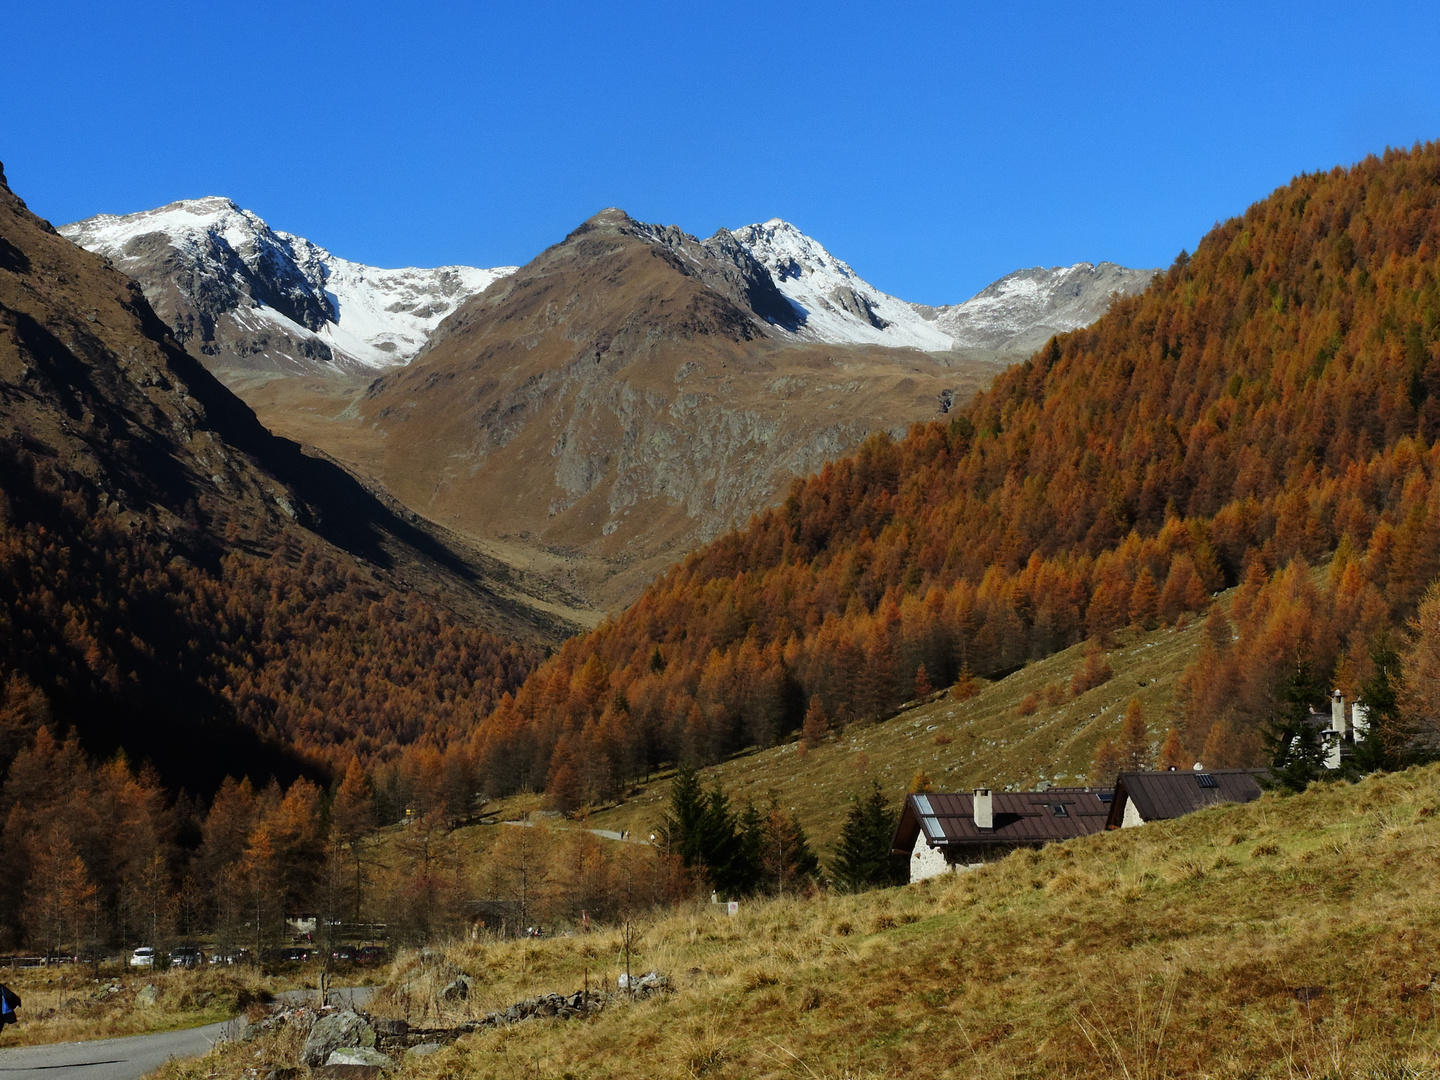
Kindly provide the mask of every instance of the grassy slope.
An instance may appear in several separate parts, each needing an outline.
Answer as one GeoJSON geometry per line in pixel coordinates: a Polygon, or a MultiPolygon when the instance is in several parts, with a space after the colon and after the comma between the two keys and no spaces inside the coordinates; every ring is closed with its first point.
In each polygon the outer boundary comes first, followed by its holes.
{"type": "MultiPolygon", "coordinates": [[[[894,801],[906,790],[917,769],[924,768],[938,790],[963,790],[979,786],[1028,789],[1045,779],[1058,784],[1083,784],[1096,746],[1104,737],[1117,737],[1129,698],[1138,696],[1149,719],[1152,741],[1158,747],[1174,709],[1173,692],[1178,677],[1199,652],[1201,623],[1195,620],[1185,630],[1125,631],[1107,656],[1116,676],[1105,684],[1059,706],[1043,706],[1030,717],[1017,714],[1019,701],[1053,683],[1068,686],[1069,677],[1082,666],[1083,645],[1036,662],[988,686],[976,697],[961,703],[947,697],[906,710],[884,723],[848,729],[843,735],[801,756],[794,743],[732,759],[705,771],[706,777],[718,777],[734,798],[766,804],[773,790],[783,805],[793,807],[813,840],[825,847],[843,822],[847,794],[861,789],[874,776],[894,801]],[[936,744],[936,736],[950,736],[951,742],[936,744]]],[[[668,799],[668,778],[653,781],[625,803],[590,815],[586,823],[593,828],[628,829],[638,835],[656,826],[668,799]]]]}
{"type": "MultiPolygon", "coordinates": [[[[1107,657],[1116,674],[1109,682],[1057,707],[1043,705],[1033,716],[1020,716],[1015,708],[1024,697],[1054,683],[1065,683],[1082,664],[1084,646],[1076,646],[986,686],[978,696],[961,703],[947,697],[908,709],[885,722],[854,728],[816,749],[799,755],[795,742],[739,756],[704,771],[705,778],[718,778],[738,804],[750,799],[763,807],[773,792],[782,804],[793,808],[818,851],[827,853],[843,822],[849,793],[861,790],[873,776],[896,803],[920,767],[930,773],[936,790],[964,790],[978,786],[1031,788],[1043,778],[1059,784],[1083,784],[1096,746],[1105,736],[1116,738],[1129,698],[1138,696],[1150,721],[1152,741],[1158,746],[1173,710],[1174,683],[1200,649],[1199,621],[1183,629],[1123,632],[1107,657]],[[950,743],[935,743],[941,734],[950,736],[950,743]],[[859,771],[863,751],[867,768],[859,771]]],[[[547,820],[548,827],[628,830],[641,840],[655,829],[666,809],[671,771],[642,786],[627,801],[569,820],[547,820]]],[[[478,867],[498,834],[492,824],[457,828],[446,841],[468,866],[478,867]]],[[[389,882],[391,869],[404,863],[395,846],[406,836],[402,828],[383,829],[370,853],[379,882],[389,882]]],[[[544,796],[528,793],[490,802],[484,809],[490,820],[513,820],[544,808],[544,796]]]]}
{"type": "MultiPolygon", "coordinates": [[[[635,966],[671,974],[677,993],[610,1009],[591,1021],[540,1021],[468,1037],[440,1055],[401,1066],[402,1077],[512,1076],[583,1077],[1162,1076],[1437,1075],[1436,950],[1440,940],[1440,887],[1435,872],[1440,840],[1440,767],[1347,784],[1317,785],[1304,795],[1229,807],[1014,855],[975,873],[856,896],[825,896],[747,904],[736,919],[700,904],[646,924],[635,966]]],[[[391,975],[397,996],[375,1007],[427,1022],[472,1015],[539,992],[577,990],[585,979],[613,982],[620,965],[617,934],[458,946],[439,960],[433,953],[402,958],[391,975]],[[435,992],[459,967],[477,979],[477,993],[440,1018],[435,992]]],[[[169,1069],[172,1079],[228,1076],[256,1063],[254,1047],[169,1069]]]]}

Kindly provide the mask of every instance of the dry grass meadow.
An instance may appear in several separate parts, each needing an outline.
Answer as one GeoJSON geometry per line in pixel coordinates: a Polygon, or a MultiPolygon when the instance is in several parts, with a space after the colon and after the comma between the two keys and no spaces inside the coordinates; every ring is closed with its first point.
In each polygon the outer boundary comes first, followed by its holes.
{"type": "Polygon", "coordinates": [[[129,1036],[203,1025],[228,1019],[277,990],[299,984],[293,979],[262,978],[258,970],[247,967],[106,974],[97,979],[88,965],[45,968],[0,969],[0,981],[12,987],[22,998],[21,1022],[0,1033],[0,1046],[32,1045],[129,1036]],[[149,984],[159,992],[152,1005],[139,1004],[136,997],[149,984]]]}
{"type": "MultiPolygon", "coordinates": [[[[460,1077],[1126,1077],[1399,1077],[1440,1075],[1436,997],[1440,992],[1440,766],[1230,807],[1018,854],[971,874],[855,896],[827,895],[744,904],[736,918],[706,904],[663,915],[644,925],[634,967],[669,974],[676,991],[634,1003],[619,999],[598,1016],[582,1020],[538,1020],[468,1036],[439,1054],[396,1066],[402,1080],[453,1080],[460,1077]]],[[[476,1015],[535,994],[614,982],[621,960],[616,932],[531,941],[477,941],[400,957],[373,1010],[430,1025],[476,1015]],[[477,982],[470,1001],[442,1005],[437,991],[460,970],[477,982]]],[[[168,1065],[166,1080],[235,1077],[283,1051],[246,1043],[193,1063],[168,1065]]]]}

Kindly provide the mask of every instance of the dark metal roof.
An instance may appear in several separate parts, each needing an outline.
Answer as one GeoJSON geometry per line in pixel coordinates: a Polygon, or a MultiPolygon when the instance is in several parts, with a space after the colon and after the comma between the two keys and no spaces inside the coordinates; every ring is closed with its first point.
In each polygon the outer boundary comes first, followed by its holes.
{"type": "Polygon", "coordinates": [[[1114,828],[1122,825],[1127,801],[1132,801],[1144,821],[1172,819],[1211,806],[1227,803],[1245,803],[1257,798],[1263,793],[1257,778],[1265,774],[1265,770],[1249,769],[1228,770],[1123,772],[1118,776],[1114,799],[1109,809],[1108,827],[1114,828]]]}
{"type": "Polygon", "coordinates": [[[930,793],[907,796],[891,847],[895,853],[910,853],[922,828],[932,846],[947,848],[987,847],[992,845],[1033,846],[1103,831],[1109,808],[1098,790],[1056,787],[1037,792],[992,792],[993,829],[978,829],[974,823],[973,794],[930,793]]]}

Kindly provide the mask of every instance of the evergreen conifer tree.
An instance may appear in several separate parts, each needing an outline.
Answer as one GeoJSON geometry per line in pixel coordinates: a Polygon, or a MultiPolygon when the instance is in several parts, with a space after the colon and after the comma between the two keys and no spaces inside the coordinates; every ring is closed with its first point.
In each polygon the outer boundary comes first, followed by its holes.
{"type": "Polygon", "coordinates": [[[1365,711],[1369,731],[1356,743],[1353,764],[1359,773],[1398,769],[1414,763],[1415,755],[1410,747],[1411,737],[1401,711],[1399,698],[1403,683],[1403,670],[1400,656],[1389,633],[1382,631],[1373,642],[1370,654],[1374,672],[1361,686],[1358,701],[1365,711]]]}
{"type": "Polygon", "coordinates": [[[890,850],[895,824],[895,817],[877,781],[873,781],[870,793],[864,796],[853,794],[847,817],[836,845],[830,867],[831,876],[839,888],[853,892],[894,883],[891,862],[890,850]]]}
{"type": "Polygon", "coordinates": [[[763,862],[767,840],[767,820],[751,802],[747,801],[745,807],[736,820],[736,837],[731,858],[725,874],[725,891],[732,895],[747,894],[755,891],[761,880],[763,862]]]}
{"type": "Polygon", "coordinates": [[[1262,784],[1292,792],[1300,792],[1324,773],[1326,750],[1316,726],[1308,720],[1312,703],[1323,694],[1312,675],[1309,660],[1302,657],[1282,683],[1279,694],[1280,708],[1272,721],[1266,744],[1272,760],[1269,780],[1262,780],[1262,784]]]}
{"type": "Polygon", "coordinates": [[[662,822],[661,831],[666,838],[668,853],[678,855],[686,868],[704,868],[702,844],[702,824],[707,808],[706,799],[694,766],[687,764],[681,766],[671,784],[670,807],[662,822]]]}
{"type": "Polygon", "coordinates": [[[718,778],[709,789],[703,789],[693,766],[681,766],[672,784],[670,806],[661,827],[671,853],[679,855],[684,866],[699,873],[716,891],[733,896],[753,891],[759,874],[759,854],[763,821],[753,807],[748,807],[743,816],[737,816],[718,778]]]}

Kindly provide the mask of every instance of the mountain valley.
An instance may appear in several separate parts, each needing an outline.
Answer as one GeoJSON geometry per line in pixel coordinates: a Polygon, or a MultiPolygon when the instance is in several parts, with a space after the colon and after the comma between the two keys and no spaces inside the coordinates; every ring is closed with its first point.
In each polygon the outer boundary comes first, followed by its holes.
{"type": "Polygon", "coordinates": [[[65,226],[61,232],[135,276],[184,345],[244,399],[272,430],[319,448],[423,518],[463,536],[467,544],[574,599],[563,615],[584,624],[624,605],[665,565],[779,500],[790,482],[852,449],[876,430],[895,435],[968,401],[999,370],[1058,333],[1094,320],[1115,296],[1141,289],[1153,274],[1104,264],[1016,272],[963,304],[927,309],[881,293],[813,240],[778,219],[702,240],[606,210],[524,268],[383,271],[338,259],[310,242],[275,230],[228,200],[209,197],[123,217],[103,216],[65,226]]]}

